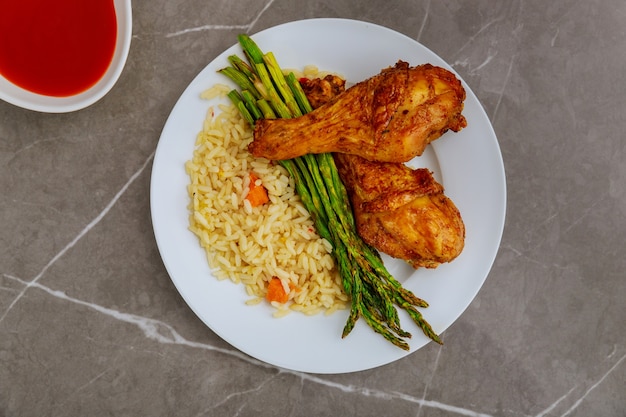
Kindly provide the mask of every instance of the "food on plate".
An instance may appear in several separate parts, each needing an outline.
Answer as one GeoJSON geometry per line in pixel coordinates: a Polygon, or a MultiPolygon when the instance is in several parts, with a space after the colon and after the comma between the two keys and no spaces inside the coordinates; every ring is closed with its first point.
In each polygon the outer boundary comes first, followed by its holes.
{"type": "MultiPolygon", "coordinates": [[[[356,222],[357,232],[367,243],[382,252],[399,259],[403,259],[416,268],[421,267],[434,268],[442,263],[454,260],[461,252],[464,246],[465,234],[465,227],[459,211],[452,201],[443,193],[443,186],[436,181],[430,171],[424,168],[412,169],[401,163],[371,161],[356,155],[335,152],[334,157],[341,178],[349,194],[356,222]]],[[[320,107],[342,93],[346,82],[338,76],[329,75],[323,78],[306,79],[302,81],[303,88],[314,109],[320,107]]]]}
{"type": "MultiPolygon", "coordinates": [[[[397,307],[403,309],[428,337],[441,344],[440,339],[419,311],[418,307],[427,307],[427,303],[402,286],[387,270],[378,252],[364,241],[356,232],[355,222],[347,192],[340,178],[331,153],[324,152],[316,154],[308,153],[288,159],[281,159],[275,162],[287,171],[305,208],[310,214],[319,236],[329,243],[342,281],[344,291],[350,298],[350,312],[341,336],[346,337],[353,329],[359,318],[363,318],[370,327],[396,346],[406,350],[411,349],[405,339],[412,335],[401,327],[397,307]]],[[[228,96],[250,125],[263,124],[265,119],[300,119],[313,110],[302,88],[293,72],[285,75],[271,52],[264,54],[252,39],[245,34],[238,38],[248,62],[234,56],[229,57],[230,66],[219,71],[236,83],[240,88],[229,91],[228,96]]],[[[402,72],[398,63],[397,69],[388,72],[402,72]]],[[[398,92],[407,90],[397,85],[398,92]]],[[[448,101],[435,99],[436,103],[448,101]]]]}
{"type": "Polygon", "coordinates": [[[395,258],[403,259],[416,268],[421,267],[434,268],[443,263],[452,261],[460,254],[464,246],[465,228],[459,211],[450,198],[444,195],[443,186],[435,180],[430,170],[424,168],[412,169],[402,164],[370,161],[355,155],[336,154],[335,158],[340,175],[349,193],[356,221],[357,231],[364,240],[377,249],[395,258]]]}
{"type": "Polygon", "coordinates": [[[308,154],[335,152],[354,154],[370,160],[389,162],[406,162],[423,153],[426,146],[449,130],[458,131],[467,125],[462,113],[465,91],[459,79],[446,69],[428,64],[412,67],[400,60],[394,67],[384,69],[377,75],[354,85],[322,106],[303,116],[286,119],[262,119],[255,124],[254,139],[249,148],[254,156],[277,160],[289,159],[308,154]]]}
{"type": "MultiPolygon", "coordinates": [[[[193,154],[185,167],[190,179],[188,187],[189,203],[189,228],[198,238],[207,255],[208,263],[215,277],[244,285],[249,299],[248,304],[263,302],[271,289],[269,285],[276,276],[285,290],[286,298],[275,299],[275,295],[270,297],[274,316],[280,316],[295,311],[308,315],[320,313],[329,314],[337,310],[347,309],[350,304],[349,298],[345,293],[331,253],[330,245],[315,232],[312,220],[295,192],[293,183],[284,168],[269,161],[252,157],[246,149],[252,138],[252,132],[247,122],[243,120],[238,110],[231,105],[221,105],[218,109],[211,108],[207,114],[202,131],[198,134],[193,154]],[[256,205],[249,200],[256,188],[267,194],[268,202],[256,205]]],[[[229,89],[218,86],[206,96],[225,94],[229,89]]]]}

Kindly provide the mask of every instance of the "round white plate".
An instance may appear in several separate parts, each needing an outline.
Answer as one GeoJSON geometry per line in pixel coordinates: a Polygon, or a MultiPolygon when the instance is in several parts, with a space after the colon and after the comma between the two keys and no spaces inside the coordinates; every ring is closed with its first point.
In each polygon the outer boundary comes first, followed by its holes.
{"type": "Polygon", "coordinates": [[[66,97],[57,97],[38,94],[17,86],[0,75],[0,99],[12,104],[27,109],[47,113],[64,113],[76,111],[90,106],[106,95],[116,83],[125,65],[129,53],[132,33],[132,11],[131,0],[113,0],[117,19],[117,36],[115,48],[112,60],[106,72],[98,82],[82,93],[66,97]]]}
{"type": "MultiPolygon", "coordinates": [[[[189,182],[183,164],[192,157],[197,133],[201,130],[207,110],[213,103],[200,99],[200,92],[217,83],[228,83],[227,79],[215,71],[228,65],[227,56],[232,54],[243,55],[238,45],[234,45],[205,67],[183,93],[165,124],[155,155],[151,181],[151,208],[155,237],[167,271],[182,297],[201,320],[217,334],[236,348],[261,361],[292,370],[316,373],[343,373],[363,370],[394,362],[430,342],[401,310],[402,326],[413,334],[410,352],[399,349],[371,330],[361,319],[351,334],[343,340],[341,334],[348,312],[344,310],[328,316],[322,314],[310,317],[295,312],[277,320],[268,305],[247,306],[244,288],[229,281],[219,281],[213,277],[197,238],[188,229],[188,197],[186,187],[189,182]]],[[[414,159],[411,164],[431,168],[459,209],[466,225],[466,246],[457,259],[434,270],[414,270],[401,261],[384,258],[389,270],[408,288],[431,304],[421,312],[437,333],[441,333],[459,317],[474,298],[488,275],[499,246],[504,224],[506,195],[503,162],[495,134],[483,108],[466,84],[467,96],[464,113],[469,125],[459,133],[449,132],[433,143],[422,157],[414,159]]],[[[282,68],[301,68],[309,64],[341,74],[350,82],[359,82],[402,60],[414,65],[429,63],[452,69],[439,57],[412,39],[386,28],[365,22],[340,19],[313,19],[288,23],[265,30],[252,36],[264,52],[273,51],[282,68]]]]}

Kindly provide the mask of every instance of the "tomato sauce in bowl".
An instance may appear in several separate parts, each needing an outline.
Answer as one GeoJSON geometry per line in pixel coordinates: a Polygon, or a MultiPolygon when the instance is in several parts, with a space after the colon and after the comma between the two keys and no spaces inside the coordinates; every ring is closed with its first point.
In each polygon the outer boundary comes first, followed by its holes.
{"type": "Polygon", "coordinates": [[[130,0],[0,0],[0,98],[22,107],[47,112],[63,112],[76,110],[88,106],[106,94],[117,80],[125,63],[130,44],[132,22],[130,0]]]}

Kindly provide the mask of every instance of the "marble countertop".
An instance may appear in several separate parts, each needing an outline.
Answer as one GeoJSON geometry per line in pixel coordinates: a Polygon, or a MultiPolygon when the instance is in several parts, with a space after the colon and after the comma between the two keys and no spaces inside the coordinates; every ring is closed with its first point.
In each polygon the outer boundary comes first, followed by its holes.
{"type": "Polygon", "coordinates": [[[387,416],[618,417],[626,415],[626,158],[626,31],[626,4],[622,0],[534,2],[484,0],[459,2],[314,0],[310,1],[157,0],[133,3],[133,32],[130,56],[119,81],[105,98],[84,110],[63,114],[43,114],[0,102],[0,396],[0,416],[387,416]],[[226,343],[197,318],[178,293],[162,263],[151,225],[149,194],[151,168],[161,130],[178,97],[201,69],[245,32],[251,34],[280,23],[314,17],[336,17],[362,20],[386,26],[422,43],[451,65],[478,96],[497,134],[506,170],[507,216],[500,249],[485,284],[462,316],[444,332],[445,346],[432,343],[389,365],[353,373],[322,375],[289,371],[256,361],[226,343]]]}

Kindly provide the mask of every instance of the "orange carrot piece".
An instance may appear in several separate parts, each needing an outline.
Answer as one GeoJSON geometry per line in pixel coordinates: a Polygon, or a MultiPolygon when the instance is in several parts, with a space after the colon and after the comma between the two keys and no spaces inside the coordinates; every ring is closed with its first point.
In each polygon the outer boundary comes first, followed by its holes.
{"type": "Polygon", "coordinates": [[[276,301],[280,303],[284,303],[288,301],[288,295],[285,291],[281,281],[278,277],[272,277],[268,284],[266,298],[269,302],[276,301]]]}
{"type": "Polygon", "coordinates": [[[249,191],[246,198],[250,203],[252,207],[259,206],[268,202],[269,200],[267,189],[262,185],[256,185],[256,182],[259,178],[253,173],[249,173],[250,181],[249,191]]]}

